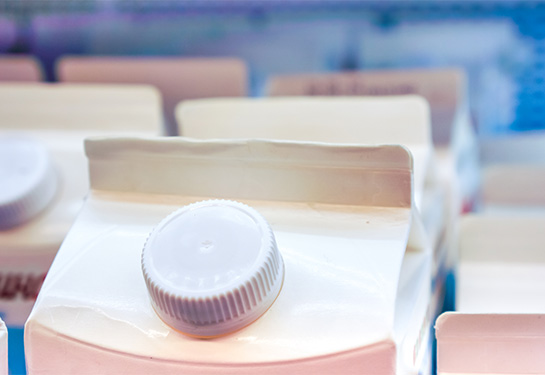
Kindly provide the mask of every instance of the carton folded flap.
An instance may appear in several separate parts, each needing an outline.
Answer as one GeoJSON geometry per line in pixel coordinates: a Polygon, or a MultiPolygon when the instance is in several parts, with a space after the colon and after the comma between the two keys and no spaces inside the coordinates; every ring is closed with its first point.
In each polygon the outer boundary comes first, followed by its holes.
{"type": "Polygon", "coordinates": [[[260,138],[337,143],[366,144],[395,144],[431,146],[431,140],[428,103],[422,98],[414,95],[408,96],[376,97],[312,97],[238,98],[204,99],[186,101],[178,105],[176,115],[180,128],[180,135],[197,138],[260,138]]]}
{"type": "Polygon", "coordinates": [[[18,131],[39,130],[87,131],[114,132],[122,131],[135,133],[145,131],[155,135],[161,129],[162,117],[161,96],[154,87],[142,85],[66,84],[25,83],[0,84],[0,112],[3,123],[8,125],[1,128],[18,131]]]}
{"type": "Polygon", "coordinates": [[[85,146],[90,165],[91,189],[164,194],[178,194],[230,198],[284,201],[311,201],[319,203],[368,205],[395,207],[411,207],[412,158],[409,152],[401,146],[384,146],[376,147],[318,144],[299,142],[256,140],[216,140],[204,141],[180,138],[146,140],[133,138],[101,139],[87,139],[85,146]]]}
{"type": "Polygon", "coordinates": [[[533,374],[542,373],[545,368],[545,358],[543,354],[543,348],[545,344],[545,314],[483,314],[445,313],[436,320],[436,335],[438,343],[438,373],[484,373],[513,374],[533,374]]]}
{"type": "Polygon", "coordinates": [[[280,75],[272,77],[269,82],[268,95],[273,96],[340,96],[345,95],[370,96],[421,95],[429,102],[432,122],[432,134],[434,144],[449,145],[452,135],[452,129],[459,107],[464,105],[463,100],[467,101],[466,92],[466,79],[462,70],[451,68],[446,69],[406,70],[386,70],[317,74],[280,75]]]}

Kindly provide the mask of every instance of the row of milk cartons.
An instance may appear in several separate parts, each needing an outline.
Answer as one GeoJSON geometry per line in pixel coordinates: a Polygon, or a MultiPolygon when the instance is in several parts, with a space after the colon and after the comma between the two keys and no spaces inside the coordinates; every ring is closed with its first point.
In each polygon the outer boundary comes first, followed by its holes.
{"type": "Polygon", "coordinates": [[[469,122],[463,74],[452,71],[377,72],[321,77],[279,77],[271,82],[270,96],[285,93],[292,97],[249,99],[202,99],[178,104],[176,114],[182,137],[156,138],[162,126],[160,96],[150,87],[87,85],[0,85],[2,121],[2,172],[9,180],[2,201],[4,228],[0,232],[1,312],[9,328],[25,325],[26,366],[29,373],[231,373],[330,372],[381,374],[430,372],[432,325],[444,302],[446,275],[454,270],[458,214],[474,202],[477,186],[476,145],[469,122]],[[293,82],[304,88],[305,78],[310,86],[325,79],[331,85],[354,81],[354,87],[377,87],[376,93],[404,94],[384,97],[360,97],[360,91],[326,93],[318,98],[306,91],[290,92],[293,82]],[[27,315],[54,256],[54,260],[28,319],[27,315]]]}

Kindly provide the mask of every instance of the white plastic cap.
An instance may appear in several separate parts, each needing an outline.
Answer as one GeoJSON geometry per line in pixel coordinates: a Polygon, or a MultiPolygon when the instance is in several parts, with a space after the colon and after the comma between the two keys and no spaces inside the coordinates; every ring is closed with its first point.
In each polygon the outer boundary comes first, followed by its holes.
{"type": "Polygon", "coordinates": [[[27,222],[41,212],[54,198],[57,188],[57,177],[47,150],[40,142],[21,134],[9,133],[0,136],[0,229],[7,229],[27,222]]]}
{"type": "Polygon", "coordinates": [[[281,290],[284,274],[283,260],[277,248],[273,232],[264,218],[254,209],[242,203],[222,200],[208,200],[186,206],[169,215],[153,230],[144,246],[142,257],[142,269],[154,309],[163,321],[178,331],[197,337],[212,337],[234,332],[252,323],[268,310],[281,290]]]}

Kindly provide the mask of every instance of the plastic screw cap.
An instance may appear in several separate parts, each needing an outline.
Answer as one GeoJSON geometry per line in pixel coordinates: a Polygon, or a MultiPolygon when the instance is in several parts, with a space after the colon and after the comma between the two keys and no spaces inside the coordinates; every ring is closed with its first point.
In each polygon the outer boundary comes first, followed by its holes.
{"type": "Polygon", "coordinates": [[[40,142],[24,135],[11,133],[0,136],[0,229],[7,229],[27,222],[45,209],[54,198],[57,188],[57,177],[47,150],[40,142]]]}
{"type": "Polygon", "coordinates": [[[284,272],[283,260],[278,250],[273,233],[268,223],[255,209],[238,202],[222,200],[209,200],[195,203],[181,208],[164,219],[151,233],[142,251],[142,270],[154,309],[162,320],[175,329],[189,335],[201,337],[213,337],[230,333],[249,325],[266,312],[276,299],[282,287],[284,272]]]}

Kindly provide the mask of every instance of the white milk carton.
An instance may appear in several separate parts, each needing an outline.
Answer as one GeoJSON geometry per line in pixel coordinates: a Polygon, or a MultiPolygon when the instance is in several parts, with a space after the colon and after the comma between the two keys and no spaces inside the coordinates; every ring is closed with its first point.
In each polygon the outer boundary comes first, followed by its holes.
{"type": "Polygon", "coordinates": [[[412,159],[407,150],[399,146],[372,147],[258,140],[227,140],[203,141],[180,138],[150,139],[88,139],[85,149],[90,163],[91,193],[53,263],[25,329],[25,344],[29,374],[96,373],[165,374],[278,374],[285,373],[406,374],[429,373],[429,340],[430,254],[412,198],[412,159]],[[256,297],[256,290],[268,298],[256,297]]]}
{"type": "MultiPolygon", "coordinates": [[[[439,269],[439,261],[445,258],[442,239],[448,216],[446,193],[440,182],[435,163],[433,147],[430,135],[429,110],[427,103],[420,97],[412,96],[378,97],[267,98],[259,99],[207,99],[183,102],[177,109],[177,118],[180,125],[180,133],[185,136],[202,139],[219,138],[250,138],[281,139],[341,144],[363,144],[367,145],[402,144],[409,148],[414,158],[414,179],[416,207],[421,211],[423,221],[435,254],[435,268],[439,269]]],[[[442,282],[436,283],[434,279],[434,285],[441,286],[442,282]]]]}
{"type": "Polygon", "coordinates": [[[8,340],[7,338],[8,334],[6,326],[4,322],[0,318],[0,375],[8,375],[8,340]]]}
{"type": "Polygon", "coordinates": [[[164,102],[164,106],[167,134],[176,135],[174,111],[176,106],[181,100],[211,97],[220,97],[247,96],[248,76],[246,64],[242,60],[235,58],[188,58],[166,57],[110,57],[100,56],[86,57],[68,56],[60,59],[57,68],[58,79],[62,82],[95,83],[118,83],[147,84],[155,86],[161,92],[164,102]]]}
{"type": "Polygon", "coordinates": [[[460,260],[458,270],[457,297],[457,313],[445,313],[437,320],[436,327],[438,354],[438,374],[545,374],[545,360],[543,356],[545,341],[544,319],[545,303],[543,297],[545,290],[545,255],[543,251],[545,240],[545,215],[519,214],[504,215],[480,214],[468,215],[462,219],[460,235],[460,260]]]}
{"type": "Polygon", "coordinates": [[[0,213],[0,314],[10,329],[12,339],[20,338],[20,345],[11,345],[11,352],[18,351],[21,356],[12,355],[10,365],[16,374],[24,371],[22,340],[23,328],[45,276],[54,257],[79,210],[88,191],[88,170],[83,148],[83,139],[90,135],[136,134],[154,135],[158,133],[161,125],[161,108],[159,95],[153,88],[144,86],[124,87],[108,85],[87,85],[12,84],[0,86],[0,213]]]}

